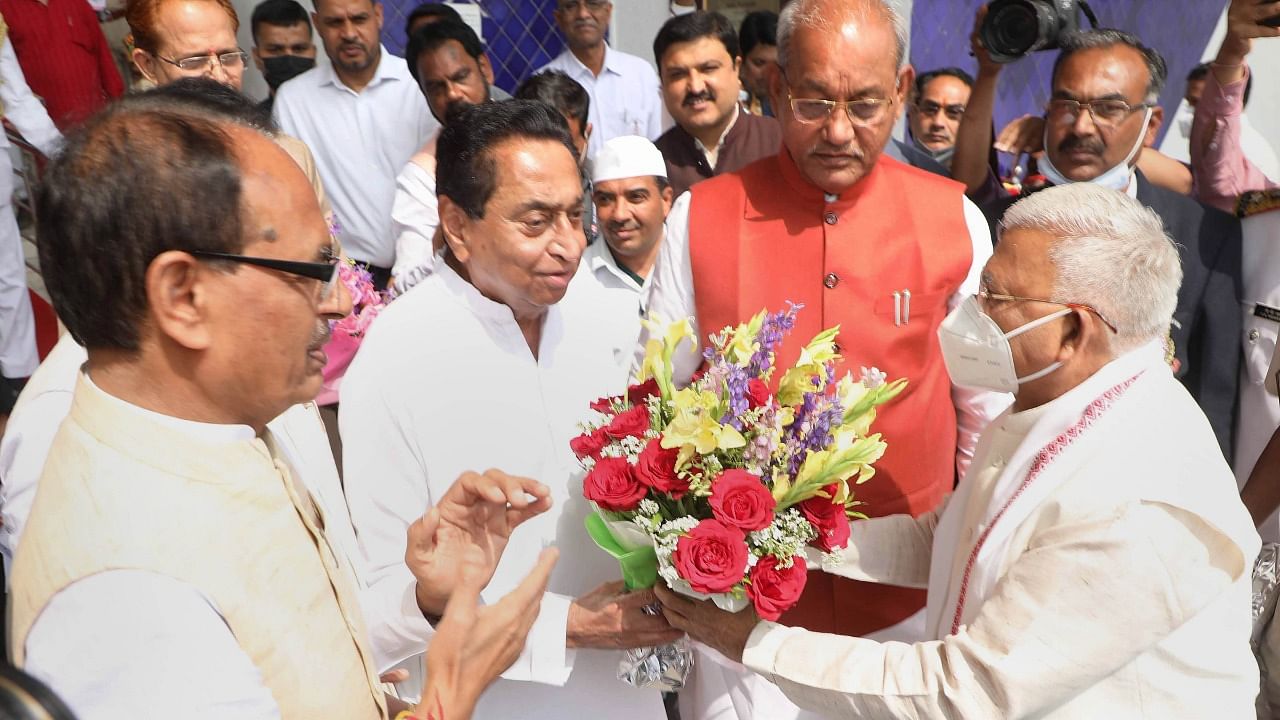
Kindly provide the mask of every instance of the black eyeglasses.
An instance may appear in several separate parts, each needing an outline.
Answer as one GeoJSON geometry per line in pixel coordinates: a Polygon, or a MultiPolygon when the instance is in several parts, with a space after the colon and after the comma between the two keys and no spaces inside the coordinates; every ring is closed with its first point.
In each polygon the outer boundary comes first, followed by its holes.
{"type": "Polygon", "coordinates": [[[227,261],[258,266],[297,276],[316,280],[323,283],[320,299],[322,303],[331,297],[339,278],[340,259],[336,256],[329,262],[307,262],[283,260],[209,251],[191,250],[189,254],[202,258],[227,261]]]}

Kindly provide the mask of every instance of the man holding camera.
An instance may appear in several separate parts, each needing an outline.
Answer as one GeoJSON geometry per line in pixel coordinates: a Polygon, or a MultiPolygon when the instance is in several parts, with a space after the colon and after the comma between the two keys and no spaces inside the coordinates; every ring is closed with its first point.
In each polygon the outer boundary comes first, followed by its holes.
{"type": "MultiPolygon", "coordinates": [[[[1238,309],[1241,271],[1239,223],[1233,217],[1151,183],[1136,166],[1144,149],[1154,144],[1164,114],[1157,102],[1168,72],[1162,56],[1129,33],[1108,28],[1059,34],[1057,42],[1062,48],[1053,68],[1051,98],[1044,111],[1043,149],[1038,166],[1053,186],[1087,181],[1129,195],[1159,214],[1181,253],[1184,275],[1168,339],[1170,359],[1176,374],[1208,416],[1225,457],[1232,458],[1241,321],[1238,309]]],[[[984,136],[990,124],[990,104],[975,104],[972,98],[962,123],[961,142],[972,142],[975,135],[984,136]]],[[[1014,200],[1006,197],[983,207],[993,228],[1014,200]]],[[[980,44],[993,35],[984,29],[975,41],[975,53],[989,69],[992,54],[980,44]]],[[[970,145],[967,151],[986,157],[986,138],[979,150],[970,145]]],[[[956,163],[962,162],[958,147],[956,163]]]]}

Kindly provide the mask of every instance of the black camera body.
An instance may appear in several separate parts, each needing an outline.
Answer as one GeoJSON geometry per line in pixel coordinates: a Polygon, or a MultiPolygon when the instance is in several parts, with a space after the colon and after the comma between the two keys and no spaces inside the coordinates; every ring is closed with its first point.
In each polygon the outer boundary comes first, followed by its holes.
{"type": "Polygon", "coordinates": [[[1063,37],[1080,29],[1080,0],[993,0],[979,32],[982,43],[994,61],[1000,63],[1010,63],[1033,52],[1058,48],[1063,37]]]}

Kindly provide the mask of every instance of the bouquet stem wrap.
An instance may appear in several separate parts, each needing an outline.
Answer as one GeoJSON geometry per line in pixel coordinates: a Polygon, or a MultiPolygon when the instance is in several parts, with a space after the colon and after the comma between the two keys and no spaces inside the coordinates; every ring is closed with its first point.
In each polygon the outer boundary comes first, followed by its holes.
{"type": "MultiPolygon", "coordinates": [[[[608,522],[597,513],[590,513],[585,520],[587,532],[595,543],[618,561],[626,590],[631,591],[651,588],[658,579],[658,561],[651,539],[629,522],[608,522]]],[[[682,688],[693,661],[692,652],[687,639],[683,638],[674,643],[658,647],[640,648],[625,651],[618,668],[618,679],[633,687],[672,692],[682,688]]]]}

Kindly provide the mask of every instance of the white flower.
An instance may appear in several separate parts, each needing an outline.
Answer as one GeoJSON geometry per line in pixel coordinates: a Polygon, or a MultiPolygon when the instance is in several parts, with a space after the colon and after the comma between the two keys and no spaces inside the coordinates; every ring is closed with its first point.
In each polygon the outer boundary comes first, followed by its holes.
{"type": "Polygon", "coordinates": [[[884,384],[887,378],[887,374],[874,367],[869,368],[865,367],[860,367],[861,383],[869,389],[874,389],[884,384]]]}

